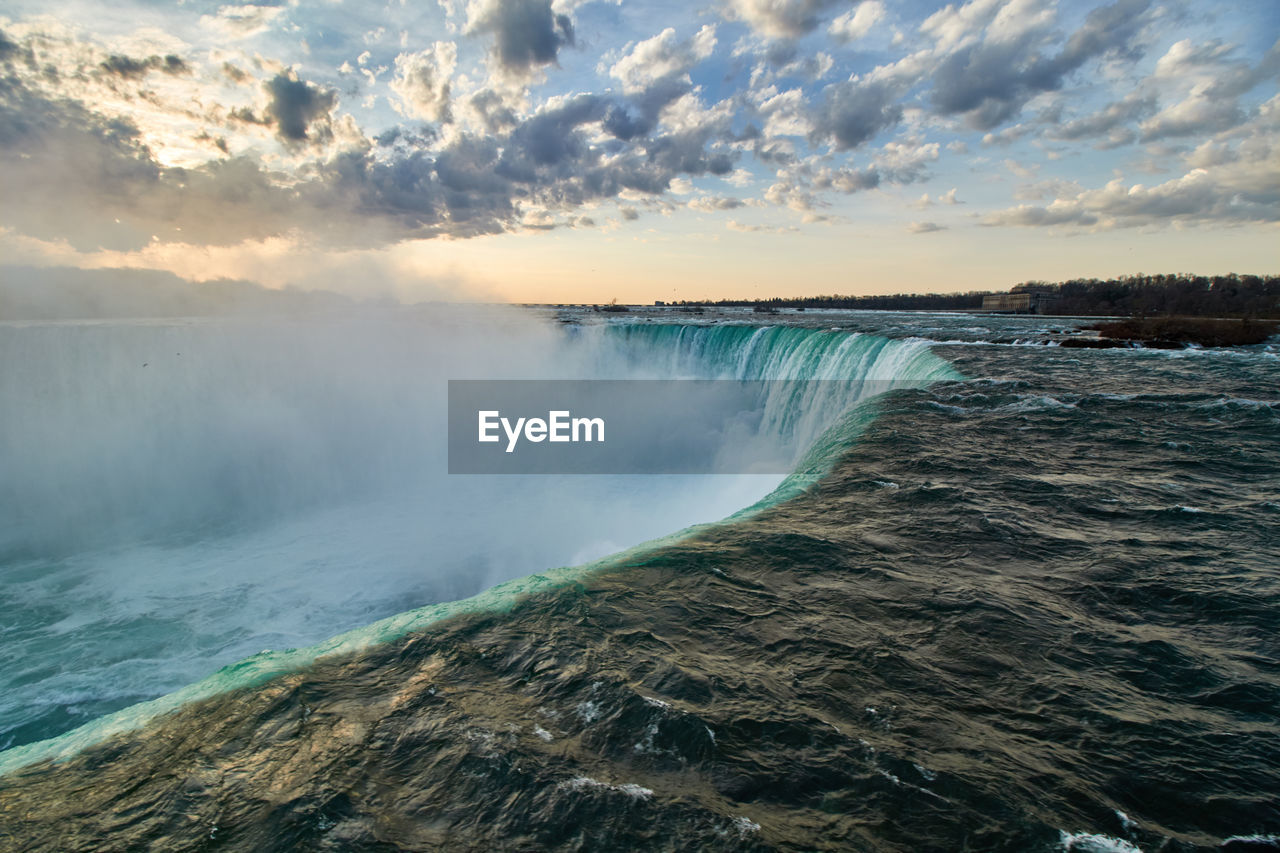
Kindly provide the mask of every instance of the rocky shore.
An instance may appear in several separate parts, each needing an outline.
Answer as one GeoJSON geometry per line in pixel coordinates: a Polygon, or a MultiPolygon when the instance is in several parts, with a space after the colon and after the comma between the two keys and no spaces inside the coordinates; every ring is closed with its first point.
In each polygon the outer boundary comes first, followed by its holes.
{"type": "Polygon", "coordinates": [[[1218,347],[1253,345],[1263,343],[1280,329],[1280,322],[1272,320],[1159,317],[1161,318],[1135,318],[1099,323],[1081,327],[1080,332],[1096,332],[1098,337],[1074,337],[1063,340],[1060,346],[1075,348],[1097,348],[1140,347],[1162,349],[1181,349],[1189,346],[1218,347]]]}

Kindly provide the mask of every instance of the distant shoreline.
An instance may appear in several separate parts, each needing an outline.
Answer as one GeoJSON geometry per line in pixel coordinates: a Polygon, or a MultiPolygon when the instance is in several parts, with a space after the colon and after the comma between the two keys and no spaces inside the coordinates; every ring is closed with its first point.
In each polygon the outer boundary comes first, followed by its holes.
{"type": "MultiPolygon", "coordinates": [[[[825,308],[780,308],[760,311],[741,306],[642,305],[628,306],[612,303],[607,306],[577,305],[557,305],[531,306],[561,312],[560,323],[576,324],[594,316],[603,321],[606,316],[620,314],[637,322],[725,322],[771,325],[774,321],[792,325],[806,316],[818,317],[862,313],[908,313],[984,317],[996,315],[1030,317],[1039,316],[1063,326],[1030,342],[1080,349],[1139,348],[1161,349],[1210,348],[1259,345],[1280,333],[1280,320],[1233,317],[1124,317],[1112,315],[1034,315],[1014,312],[905,309],[825,308]]],[[[994,343],[1029,342],[1024,339],[990,341],[994,343]]]]}
{"type": "MultiPolygon", "coordinates": [[[[760,313],[786,308],[799,309],[834,308],[860,310],[959,311],[989,313],[1036,313],[1054,316],[1091,316],[1095,317],[1166,316],[1230,318],[1280,319],[1280,275],[1229,274],[1208,276],[1179,274],[1138,275],[1107,279],[1076,279],[1054,283],[1035,281],[1021,283],[1007,291],[972,291],[951,294],[829,295],[751,299],[694,300],[655,303],[655,307],[746,307],[760,313]],[[984,303],[1017,303],[1013,296],[1018,294],[1028,310],[984,309],[984,303]]],[[[615,312],[625,306],[610,305],[615,312]]]]}

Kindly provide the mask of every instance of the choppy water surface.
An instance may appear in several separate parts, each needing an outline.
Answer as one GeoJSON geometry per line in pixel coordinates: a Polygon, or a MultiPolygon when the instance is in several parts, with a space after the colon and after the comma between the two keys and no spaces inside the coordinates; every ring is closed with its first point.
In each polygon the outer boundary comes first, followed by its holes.
{"type": "MultiPolygon", "coordinates": [[[[1280,360],[1272,347],[1225,351],[1068,350],[1029,344],[1069,325],[1055,319],[817,313],[767,321],[934,341],[933,350],[962,376],[889,393],[835,454],[828,474],[777,505],[644,551],[503,608],[467,613],[350,657],[331,657],[270,682],[197,702],[55,765],[31,765],[0,780],[0,841],[31,849],[134,849],[143,845],[239,849],[1165,850],[1280,849],[1280,360]]],[[[736,315],[695,318],[700,326],[762,319],[736,315]]]]}

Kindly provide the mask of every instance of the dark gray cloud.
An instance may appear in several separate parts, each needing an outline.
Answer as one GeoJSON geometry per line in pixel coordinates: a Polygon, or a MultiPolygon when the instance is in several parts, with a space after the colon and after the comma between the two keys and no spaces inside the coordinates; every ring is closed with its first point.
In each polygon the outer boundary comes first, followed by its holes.
{"type": "Polygon", "coordinates": [[[1024,205],[987,215],[981,221],[984,226],[1021,226],[1025,227],[1076,226],[1084,227],[1093,226],[1098,223],[1098,216],[1094,213],[1074,207],[1054,209],[1024,205]]]}
{"type": "Polygon", "coordinates": [[[37,64],[36,56],[29,39],[25,44],[13,41],[4,31],[0,29],[0,66],[12,71],[15,63],[21,63],[33,69],[37,64]]]}
{"type": "Polygon", "coordinates": [[[818,191],[836,191],[849,194],[877,188],[885,184],[903,185],[927,180],[929,176],[927,165],[938,158],[938,147],[935,143],[923,144],[906,142],[888,144],[877,153],[871,166],[860,168],[822,168],[815,171],[800,170],[795,177],[806,180],[808,188],[818,191]]]}
{"type": "Polygon", "coordinates": [[[1083,25],[1070,37],[1064,50],[1057,60],[1064,74],[1077,69],[1090,59],[1109,53],[1117,53],[1133,61],[1141,57],[1142,52],[1137,45],[1136,37],[1147,19],[1146,15],[1151,0],[1118,0],[1111,5],[1095,8],[1089,12],[1083,25]]]}
{"type": "Polygon", "coordinates": [[[500,133],[509,130],[518,123],[517,115],[500,94],[489,89],[483,89],[471,96],[467,102],[480,118],[486,130],[491,133],[500,133]]]}
{"type": "MultiPolygon", "coordinates": [[[[45,240],[68,239],[77,250],[136,250],[155,240],[220,245],[296,232],[329,246],[353,247],[443,235],[464,237],[524,227],[530,212],[568,210],[591,201],[615,198],[624,190],[659,195],[680,175],[728,174],[738,155],[728,142],[728,119],[659,134],[656,113],[688,89],[665,78],[629,98],[600,95],[579,95],[518,120],[509,112],[492,124],[495,132],[461,133],[442,145],[440,137],[403,131],[379,137],[379,144],[333,154],[289,176],[273,174],[250,157],[224,157],[195,168],[161,167],[132,124],[105,119],[77,101],[52,99],[27,89],[13,76],[0,78],[0,180],[7,189],[0,223],[45,240]]],[[[272,124],[286,143],[313,142],[328,134],[337,95],[283,73],[265,84],[271,103],[262,116],[243,114],[238,120],[272,124]]]]}
{"type": "Polygon", "coordinates": [[[322,141],[332,135],[327,119],[337,104],[337,93],[299,79],[292,72],[278,74],[263,85],[270,99],[265,111],[268,118],[277,125],[277,134],[281,140],[289,144],[322,141]],[[315,136],[308,135],[314,124],[316,132],[315,136]]]}
{"type": "Polygon", "coordinates": [[[612,105],[607,99],[594,95],[586,94],[574,97],[561,106],[539,112],[516,127],[509,136],[509,143],[500,166],[501,172],[517,180],[526,181],[532,180],[532,174],[541,167],[556,167],[581,161],[588,151],[588,143],[578,130],[582,125],[603,119],[612,105]]]}
{"type": "Polygon", "coordinates": [[[1002,124],[1018,113],[1026,102],[1039,93],[1059,88],[1063,76],[1056,63],[1031,51],[1026,45],[1012,41],[972,46],[953,53],[942,60],[935,74],[932,101],[937,110],[944,115],[964,114],[970,125],[979,130],[990,130],[1002,124]]]}
{"type": "Polygon", "coordinates": [[[816,141],[832,140],[837,149],[844,150],[854,148],[866,142],[881,132],[895,126],[902,120],[903,108],[898,101],[900,93],[897,87],[882,81],[847,81],[826,86],[822,99],[813,117],[813,136],[816,141]]]}
{"type": "Polygon", "coordinates": [[[448,217],[449,233],[454,236],[466,233],[493,233],[504,229],[517,219],[516,200],[526,196],[494,169],[500,154],[498,141],[491,137],[463,137],[438,156],[435,162],[435,176],[448,217]]]}
{"type": "Polygon", "coordinates": [[[1216,99],[1204,94],[1197,94],[1162,111],[1142,125],[1141,141],[1148,142],[1169,138],[1210,135],[1231,129],[1243,123],[1248,116],[1234,98],[1216,99]]]}
{"type": "Polygon", "coordinates": [[[560,48],[574,45],[574,28],[568,16],[555,14],[551,7],[551,0],[491,0],[478,10],[469,25],[470,32],[494,35],[495,40],[493,54],[501,68],[509,73],[524,75],[538,67],[556,62],[560,48]]]}
{"type": "Polygon", "coordinates": [[[1111,140],[1121,143],[1131,141],[1137,136],[1127,125],[1152,115],[1156,111],[1157,101],[1154,95],[1139,95],[1135,93],[1119,101],[1114,102],[1097,112],[1050,128],[1048,134],[1051,138],[1061,140],[1075,140],[1108,137],[1108,141],[1102,142],[1103,147],[1108,147],[1111,140]]]}
{"type": "Polygon", "coordinates": [[[887,184],[902,185],[923,181],[929,178],[927,165],[939,159],[940,146],[936,143],[926,143],[917,138],[887,143],[876,152],[870,165],[860,168],[847,167],[815,166],[814,161],[802,161],[778,171],[778,179],[765,194],[765,199],[805,213],[807,221],[825,221],[815,217],[814,208],[827,205],[820,194],[835,192],[852,194],[877,188],[887,184]]]}
{"type": "Polygon", "coordinates": [[[1066,76],[1080,68],[1087,61],[1111,53],[1123,54],[1132,58],[1138,51],[1135,37],[1145,22],[1150,0],[1118,0],[1113,4],[1092,10],[1078,31],[1071,35],[1061,52],[1054,56],[1043,54],[1042,36],[1032,28],[1013,38],[985,40],[956,50],[943,58],[933,73],[932,101],[937,111],[944,115],[963,114],[971,126],[979,130],[991,130],[1018,114],[1027,101],[1039,94],[1060,89],[1066,76]]]}
{"type": "Polygon", "coordinates": [[[207,132],[202,132],[195,137],[196,141],[206,142],[225,154],[230,154],[229,146],[225,138],[220,136],[215,137],[207,132]]]}
{"type": "Polygon", "coordinates": [[[49,97],[27,89],[11,77],[0,79],[0,185],[5,186],[5,203],[0,206],[0,222],[18,232],[49,241],[65,240],[77,250],[137,250],[156,239],[218,246],[281,234],[295,227],[311,231],[321,238],[353,243],[386,238],[390,229],[384,219],[362,222],[327,175],[315,175],[294,187],[284,186],[254,160],[240,157],[213,160],[197,168],[163,168],[144,144],[138,129],[125,120],[104,118],[77,101],[49,97]]]}
{"type": "MultiPolygon", "coordinates": [[[[1239,97],[1280,74],[1280,46],[1273,46],[1256,65],[1226,61],[1230,48],[1213,41],[1199,49],[1188,48],[1172,61],[1173,51],[1158,64],[1156,79],[1162,75],[1162,65],[1179,66],[1178,71],[1210,70],[1213,75],[1207,85],[1194,84],[1190,95],[1161,109],[1157,96],[1146,86],[1092,114],[1062,123],[1059,108],[1042,112],[1035,123],[1020,125],[987,135],[983,142],[1006,145],[1040,128],[1048,138],[1063,141],[1096,140],[1094,148],[1105,149],[1134,143],[1217,134],[1239,126],[1248,120],[1251,112],[1240,105],[1239,97]]],[[[1063,74],[1079,66],[1082,57],[1117,49],[1132,55],[1134,51],[1123,46],[1143,19],[1144,5],[1136,1],[1095,10],[1057,58],[1040,62],[1040,75],[1027,78],[1042,83],[1022,90],[1006,89],[1007,98],[982,102],[955,102],[949,106],[976,109],[968,118],[978,126],[999,121],[1018,110],[1027,97],[1060,84],[1063,74]]]]}
{"type": "Polygon", "coordinates": [[[440,135],[436,129],[430,125],[423,125],[417,130],[401,126],[392,127],[374,138],[375,144],[382,147],[390,148],[394,147],[407,150],[424,149],[435,145],[440,135]]]}
{"type": "Polygon", "coordinates": [[[232,82],[238,84],[243,84],[248,82],[253,78],[250,74],[232,63],[228,61],[224,61],[222,68],[222,72],[225,77],[232,82]]]}
{"type": "Polygon", "coordinates": [[[158,70],[171,75],[190,74],[190,68],[181,57],[171,54],[164,56],[153,55],[142,59],[137,59],[124,55],[112,54],[98,66],[103,72],[129,79],[140,79],[153,70],[158,70]]]}
{"type": "Polygon", "coordinates": [[[663,186],[664,190],[670,179],[682,174],[693,176],[707,174],[721,176],[733,171],[735,156],[730,150],[709,150],[710,135],[704,128],[665,135],[646,143],[647,160],[670,177],[663,186]]]}
{"type": "MultiPolygon", "coordinates": [[[[96,43],[1,34],[0,91],[0,180],[6,191],[0,222],[25,234],[70,242],[77,248],[139,248],[155,240],[220,245],[296,232],[327,246],[355,247],[437,235],[462,237],[581,220],[577,206],[626,198],[625,219],[641,208],[673,207],[659,197],[679,178],[729,174],[743,157],[755,172],[779,175],[767,198],[813,218],[834,195],[926,180],[940,146],[924,137],[952,124],[917,114],[922,106],[988,129],[991,142],[1088,140],[1099,147],[1227,130],[1266,111],[1243,95],[1277,75],[1280,48],[1253,65],[1236,61],[1245,49],[1216,42],[1177,53],[1133,94],[1090,114],[1075,113],[1069,92],[1039,99],[1051,106],[1011,127],[1032,97],[1070,87],[1101,59],[1134,58],[1146,38],[1150,0],[1102,0],[1075,31],[1053,31],[1052,0],[948,6],[938,27],[920,27],[933,44],[867,71],[868,55],[851,62],[822,53],[812,33],[832,4],[826,0],[732,0],[736,16],[769,38],[739,38],[731,50],[752,60],[725,73],[710,58],[717,44],[714,25],[680,37],[675,28],[605,55],[596,71],[621,81],[621,88],[550,97],[529,83],[574,40],[573,24],[546,0],[474,0],[467,28],[491,46],[488,84],[474,80],[474,57],[466,57],[467,81],[454,84],[455,46],[440,47],[400,55],[396,73],[377,80],[392,53],[355,60],[369,76],[350,97],[401,95],[407,124],[364,139],[340,109],[339,93],[259,56],[239,68],[210,53],[208,59],[112,54],[96,43]],[[163,85],[149,101],[136,97],[139,81],[192,72],[192,102],[210,104],[237,84],[225,108],[192,109],[163,85]],[[108,89],[132,98],[128,112],[151,136],[94,110],[121,109],[117,99],[91,100],[108,89]],[[841,78],[857,65],[862,76],[822,87],[803,78],[826,74],[836,63],[841,78]],[[187,169],[162,165],[193,153],[217,159],[187,169]],[[272,131],[294,156],[272,160],[254,146],[277,150],[272,131]],[[1184,101],[1156,102],[1186,83],[1184,101]],[[726,99],[708,107],[705,91],[726,99]],[[771,70],[761,60],[791,64],[771,70]]],[[[1064,192],[1059,204],[1001,212],[1007,223],[1084,224],[1190,217],[1197,204],[1226,218],[1265,204],[1245,180],[1204,185],[1191,181],[1139,196],[1145,208],[1116,193],[1064,192]]],[[[698,188],[689,207],[723,211],[745,203],[698,188]]]]}
{"type": "Polygon", "coordinates": [[[9,39],[6,33],[0,29],[0,61],[9,59],[20,51],[20,46],[15,42],[9,39]]]}
{"type": "Polygon", "coordinates": [[[813,182],[813,188],[821,190],[833,189],[849,194],[878,187],[882,180],[881,172],[874,167],[865,169],[843,169],[825,172],[819,175],[813,182]]]}
{"type": "Polygon", "coordinates": [[[504,139],[501,155],[493,166],[495,173],[532,194],[561,206],[614,196],[626,189],[653,194],[665,192],[678,175],[727,174],[733,167],[735,152],[721,145],[728,129],[715,126],[694,128],[653,136],[659,110],[688,90],[687,85],[669,77],[657,81],[630,100],[585,93],[538,112],[517,125],[504,139]],[[602,146],[592,141],[596,123],[615,140],[602,146]]]}
{"type": "Polygon", "coordinates": [[[762,139],[761,138],[753,141],[752,152],[754,159],[760,162],[774,166],[786,166],[796,163],[799,159],[793,147],[784,142],[762,139]]]}
{"type": "Polygon", "coordinates": [[[253,110],[246,107],[242,107],[229,110],[228,117],[230,120],[247,124],[253,124],[263,126],[269,126],[273,123],[273,119],[269,116],[260,116],[254,113],[253,110]]]}
{"type": "Polygon", "coordinates": [[[647,135],[657,126],[662,109],[692,91],[692,85],[682,73],[668,75],[651,83],[629,102],[615,102],[609,108],[604,120],[604,129],[618,139],[626,141],[647,135]]]}
{"type": "Polygon", "coordinates": [[[799,47],[796,41],[788,38],[770,41],[762,55],[767,63],[775,67],[782,67],[792,62],[796,57],[799,51],[799,47]]]}
{"type": "MultiPolygon", "coordinates": [[[[318,214],[335,222],[353,222],[380,223],[382,227],[375,232],[392,241],[409,237],[429,237],[454,230],[448,227],[449,211],[437,177],[435,160],[420,151],[384,162],[361,152],[345,152],[329,161],[311,182],[299,188],[299,197],[304,204],[299,212],[304,217],[318,214]]],[[[476,225],[483,215],[478,210],[466,212],[459,218],[457,236],[467,236],[499,230],[498,226],[476,225]]],[[[480,193],[472,193],[472,200],[478,208],[484,199],[480,193]]]]}

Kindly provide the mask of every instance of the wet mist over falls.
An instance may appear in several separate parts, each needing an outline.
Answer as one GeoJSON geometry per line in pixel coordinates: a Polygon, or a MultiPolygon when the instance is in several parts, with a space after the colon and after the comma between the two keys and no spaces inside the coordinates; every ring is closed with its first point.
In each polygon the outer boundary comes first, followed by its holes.
{"type": "Polygon", "coordinates": [[[895,377],[914,360],[940,368],[921,346],[807,330],[700,329],[675,340],[663,329],[560,328],[514,312],[457,308],[418,312],[369,312],[352,318],[143,320],[0,325],[0,393],[8,425],[0,439],[0,604],[10,616],[4,642],[14,652],[0,676],[0,749],[47,738],[120,708],[179,688],[260,651],[298,648],[411,608],[463,598],[503,581],[557,566],[578,564],[696,523],[720,519],[760,499],[779,483],[779,476],[655,477],[449,477],[443,433],[448,378],[831,378],[818,369],[895,377]]]}

